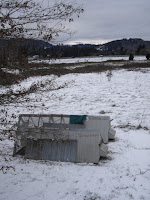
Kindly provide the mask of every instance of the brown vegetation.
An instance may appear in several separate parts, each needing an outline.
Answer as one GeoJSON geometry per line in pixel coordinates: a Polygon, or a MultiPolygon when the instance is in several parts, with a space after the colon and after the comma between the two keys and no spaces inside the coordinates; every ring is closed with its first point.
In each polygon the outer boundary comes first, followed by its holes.
{"type": "Polygon", "coordinates": [[[32,63],[22,66],[7,66],[7,69],[19,69],[20,73],[19,75],[11,74],[12,73],[7,73],[0,69],[0,85],[10,85],[14,83],[16,83],[20,80],[22,80],[32,76],[42,76],[49,75],[53,74],[59,76],[66,74],[73,73],[84,73],[103,72],[109,70],[118,70],[122,69],[133,70],[138,70],[142,68],[150,68],[150,63],[149,61],[145,62],[146,61],[141,62],[137,62],[135,61],[131,63],[130,61],[116,61],[116,64],[114,63],[115,61],[113,61],[113,65],[112,66],[110,62],[92,63],[79,63],[77,68],[74,67],[78,64],[58,64],[38,63],[32,63]],[[117,64],[121,63],[121,66],[117,64]]]}

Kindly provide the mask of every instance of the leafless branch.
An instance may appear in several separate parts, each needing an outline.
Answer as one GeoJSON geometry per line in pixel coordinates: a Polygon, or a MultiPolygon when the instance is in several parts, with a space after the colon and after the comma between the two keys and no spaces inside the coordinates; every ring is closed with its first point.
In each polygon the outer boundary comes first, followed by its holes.
{"type": "Polygon", "coordinates": [[[68,0],[62,0],[57,2],[52,5],[49,0],[43,0],[40,4],[34,0],[0,0],[0,38],[17,37],[39,37],[49,41],[59,36],[60,33],[70,33],[64,24],[66,22],[72,22],[75,16],[79,17],[79,15],[83,12],[83,8],[74,1],[68,0]]]}

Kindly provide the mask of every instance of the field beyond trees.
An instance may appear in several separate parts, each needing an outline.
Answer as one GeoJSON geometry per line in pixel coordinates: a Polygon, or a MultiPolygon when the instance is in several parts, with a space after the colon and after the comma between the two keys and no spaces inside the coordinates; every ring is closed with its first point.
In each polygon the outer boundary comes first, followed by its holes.
{"type": "MultiPolygon", "coordinates": [[[[19,65],[12,64],[14,65],[7,65],[1,66],[0,71],[0,85],[7,86],[15,83],[19,83],[19,81],[20,81],[33,76],[40,76],[51,75],[53,74],[58,76],[73,73],[91,73],[96,72],[100,73],[109,70],[117,70],[124,69],[133,70],[137,70],[140,68],[149,68],[150,64],[149,60],[139,60],[129,61],[125,59],[128,57],[122,57],[122,59],[117,60],[117,56],[115,60],[109,60],[109,57],[105,57],[108,59],[106,60],[101,62],[97,61],[101,59],[96,59],[99,57],[96,57],[92,59],[87,57],[81,62],[80,63],[81,58],[77,59],[63,59],[63,63],[59,62],[55,62],[55,60],[43,60],[30,62],[23,65],[19,64],[19,65]],[[75,61],[73,63],[73,60],[77,60],[75,61]]],[[[110,57],[110,58],[111,59],[116,57],[110,57]]]]}

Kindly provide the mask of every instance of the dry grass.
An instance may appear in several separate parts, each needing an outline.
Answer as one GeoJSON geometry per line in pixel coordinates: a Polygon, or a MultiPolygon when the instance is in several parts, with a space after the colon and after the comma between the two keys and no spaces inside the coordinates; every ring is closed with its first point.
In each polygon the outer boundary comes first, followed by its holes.
{"type": "Polygon", "coordinates": [[[145,62],[146,61],[140,62],[132,61],[120,61],[116,60],[118,61],[113,61],[111,66],[111,62],[92,63],[88,63],[68,64],[69,63],[63,64],[58,64],[38,63],[31,63],[24,66],[5,66],[6,69],[17,69],[20,71],[19,75],[3,72],[2,68],[1,70],[0,68],[0,85],[11,85],[11,84],[19,82],[19,81],[27,78],[33,76],[42,76],[49,75],[53,74],[58,76],[71,73],[88,73],[99,72],[97,73],[103,72],[109,70],[116,70],[125,69],[135,71],[133,70],[138,70],[144,68],[150,68],[150,63],[149,61],[145,62]],[[77,65],[79,66],[75,68],[74,66],[75,66],[77,65]],[[120,67],[119,63],[120,64],[122,65],[120,67]],[[70,68],[73,67],[74,67],[74,68],[70,68]]]}

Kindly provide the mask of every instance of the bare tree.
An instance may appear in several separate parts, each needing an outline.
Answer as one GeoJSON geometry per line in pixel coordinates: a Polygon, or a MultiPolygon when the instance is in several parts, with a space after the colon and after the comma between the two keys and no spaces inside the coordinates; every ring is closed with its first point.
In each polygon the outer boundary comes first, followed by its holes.
{"type": "Polygon", "coordinates": [[[52,4],[50,0],[40,0],[42,1],[36,0],[0,0],[0,38],[37,38],[43,39],[49,41],[58,37],[60,33],[70,33],[70,32],[63,23],[68,22],[72,22],[75,16],[79,17],[83,10],[82,6],[78,5],[75,0],[57,0],[52,4]]]}

